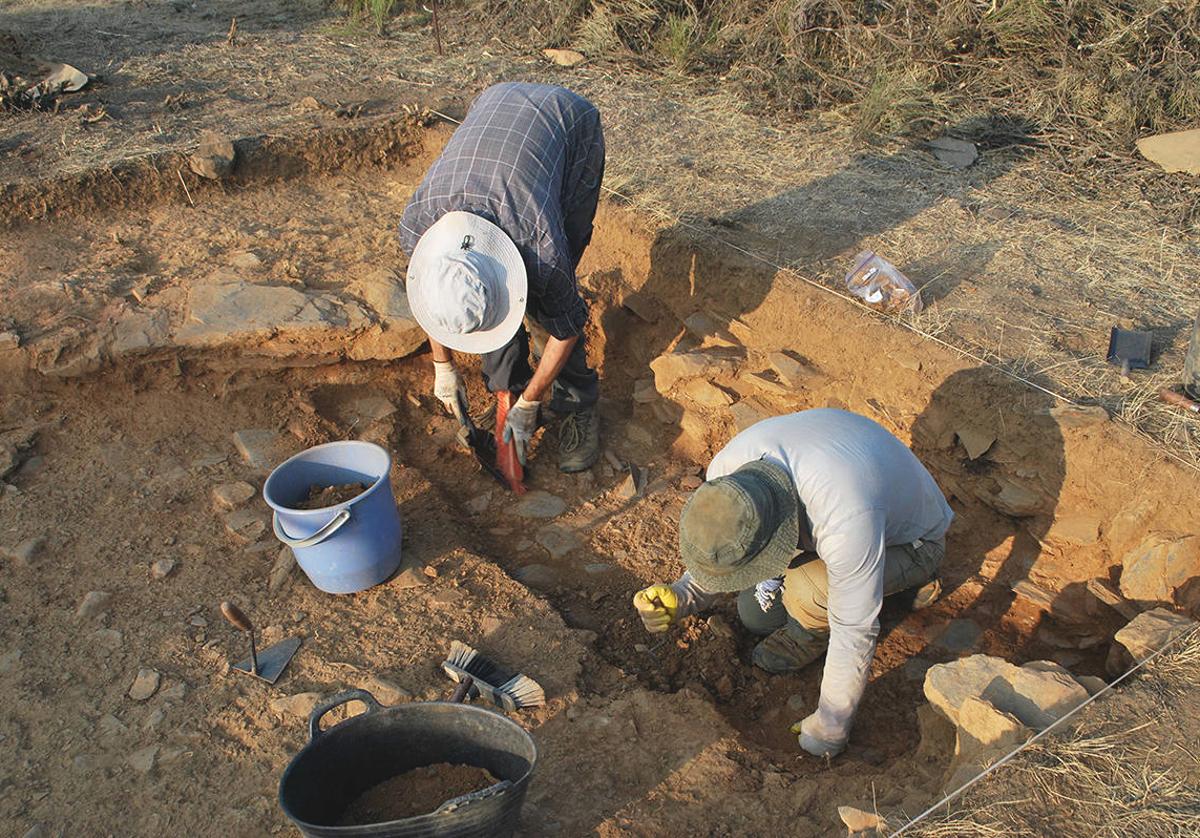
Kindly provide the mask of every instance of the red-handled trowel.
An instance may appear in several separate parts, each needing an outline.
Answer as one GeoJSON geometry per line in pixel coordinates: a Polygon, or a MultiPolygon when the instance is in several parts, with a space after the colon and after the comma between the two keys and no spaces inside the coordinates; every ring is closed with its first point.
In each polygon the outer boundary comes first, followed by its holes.
{"type": "Polygon", "coordinates": [[[460,425],[458,439],[471,450],[484,472],[490,475],[506,488],[510,487],[509,481],[497,463],[497,441],[491,434],[475,425],[468,412],[465,400],[460,392],[454,403],[454,414],[460,425]]]}

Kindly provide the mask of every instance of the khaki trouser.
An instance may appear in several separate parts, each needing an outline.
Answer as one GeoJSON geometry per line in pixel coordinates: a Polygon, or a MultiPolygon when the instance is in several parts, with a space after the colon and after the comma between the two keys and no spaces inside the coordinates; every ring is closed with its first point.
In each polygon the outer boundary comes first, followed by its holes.
{"type": "MultiPolygon", "coordinates": [[[[768,634],[788,623],[788,617],[812,632],[827,632],[829,628],[827,604],[828,600],[828,577],[825,563],[819,558],[806,559],[812,553],[802,553],[797,558],[797,563],[785,573],[782,593],[767,612],[763,612],[755,600],[753,588],[743,591],[738,600],[739,615],[748,629],[757,634],[768,634]]],[[[943,539],[888,547],[885,556],[883,591],[884,597],[922,586],[936,577],[945,553],[945,543],[943,539]]]]}

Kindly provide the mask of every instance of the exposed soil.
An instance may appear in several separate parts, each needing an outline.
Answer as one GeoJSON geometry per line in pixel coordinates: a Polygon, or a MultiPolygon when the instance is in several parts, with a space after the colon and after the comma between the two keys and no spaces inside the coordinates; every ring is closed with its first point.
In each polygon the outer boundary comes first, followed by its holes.
{"type": "Polygon", "coordinates": [[[366,825],[413,817],[431,812],[446,801],[490,787],[498,781],[486,769],[475,766],[439,763],[414,769],[373,786],[349,804],[338,822],[338,826],[366,825]]]}
{"type": "Polygon", "coordinates": [[[323,486],[314,484],[310,488],[306,498],[295,505],[295,509],[306,510],[319,509],[340,504],[351,500],[369,488],[366,484],[358,483],[330,486],[323,486]]]}

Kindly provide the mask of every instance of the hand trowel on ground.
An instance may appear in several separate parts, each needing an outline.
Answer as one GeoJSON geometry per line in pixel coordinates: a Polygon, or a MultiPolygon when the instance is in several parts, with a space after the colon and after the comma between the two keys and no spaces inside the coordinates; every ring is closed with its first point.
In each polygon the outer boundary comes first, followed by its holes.
{"type": "Polygon", "coordinates": [[[253,624],[241,609],[229,601],[223,601],[220,607],[221,613],[229,623],[239,630],[248,633],[250,641],[250,657],[232,665],[231,668],[252,675],[273,685],[279,678],[301,644],[301,639],[297,637],[288,638],[259,651],[256,646],[253,624]]]}

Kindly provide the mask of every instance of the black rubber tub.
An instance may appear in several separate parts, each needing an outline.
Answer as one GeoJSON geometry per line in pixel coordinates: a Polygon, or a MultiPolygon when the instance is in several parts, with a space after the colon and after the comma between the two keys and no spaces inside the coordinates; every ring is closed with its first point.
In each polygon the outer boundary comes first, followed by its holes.
{"type": "Polygon", "coordinates": [[[306,837],[337,838],[344,836],[371,836],[375,838],[470,838],[477,836],[512,836],[538,755],[533,740],[521,727],[499,714],[473,706],[443,702],[428,702],[382,707],[369,692],[354,689],[336,696],[313,709],[309,722],[310,741],[290,762],[281,779],[279,796],[282,809],[306,837]],[[442,762],[473,765],[487,769],[500,782],[489,788],[442,803],[436,810],[426,815],[370,825],[335,826],[347,806],[367,789],[411,769],[442,762]],[[321,732],[320,719],[331,710],[354,699],[363,702],[368,710],[321,732]]]}

